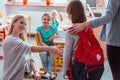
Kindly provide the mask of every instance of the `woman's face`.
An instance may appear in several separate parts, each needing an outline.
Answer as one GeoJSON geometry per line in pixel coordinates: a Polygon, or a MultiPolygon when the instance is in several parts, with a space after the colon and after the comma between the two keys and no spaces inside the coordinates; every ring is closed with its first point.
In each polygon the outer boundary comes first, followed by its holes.
{"type": "Polygon", "coordinates": [[[50,17],[48,16],[43,16],[42,18],[42,22],[43,26],[49,26],[50,24],[50,17]]]}
{"type": "Polygon", "coordinates": [[[20,18],[20,19],[16,21],[13,25],[14,27],[14,31],[15,29],[17,33],[18,32],[20,34],[25,30],[26,22],[24,18],[20,18]]]}

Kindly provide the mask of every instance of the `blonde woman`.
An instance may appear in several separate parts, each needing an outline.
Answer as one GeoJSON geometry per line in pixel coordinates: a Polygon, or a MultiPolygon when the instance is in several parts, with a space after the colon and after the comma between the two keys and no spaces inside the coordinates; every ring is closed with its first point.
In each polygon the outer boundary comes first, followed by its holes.
{"type": "MultiPolygon", "coordinates": [[[[3,75],[4,73],[3,78],[3,80],[22,80],[24,76],[25,68],[25,64],[28,63],[29,63],[29,59],[26,59],[25,56],[27,54],[31,54],[31,52],[38,52],[47,51],[51,53],[57,53],[55,54],[60,55],[61,53],[61,51],[55,47],[54,46],[48,47],[50,46],[31,46],[29,45],[24,41],[20,38],[20,34],[22,34],[25,30],[26,22],[24,17],[20,15],[18,15],[14,17],[11,23],[11,24],[8,35],[5,40],[3,46],[4,60],[4,64],[3,75]]],[[[39,78],[36,78],[36,80],[39,80],[39,78]]]]}

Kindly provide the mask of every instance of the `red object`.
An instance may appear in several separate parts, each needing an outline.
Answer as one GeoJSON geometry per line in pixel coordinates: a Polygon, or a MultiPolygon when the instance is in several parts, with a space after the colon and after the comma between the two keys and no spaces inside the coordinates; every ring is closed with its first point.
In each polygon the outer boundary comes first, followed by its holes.
{"type": "Polygon", "coordinates": [[[0,56],[0,59],[3,59],[3,56],[0,56]]]}
{"type": "MultiPolygon", "coordinates": [[[[101,48],[99,43],[97,39],[95,37],[93,31],[91,27],[89,27],[85,29],[78,33],[79,37],[80,35],[80,41],[79,39],[77,49],[75,55],[75,60],[79,62],[83,63],[88,66],[94,66],[102,64],[104,64],[104,57],[102,48],[101,48]]],[[[93,70],[101,67],[97,67],[93,68],[89,70],[88,69],[88,74],[90,71],[94,71],[93,70]]],[[[71,64],[72,63],[69,64],[70,72],[72,71],[71,64]]],[[[70,80],[73,80],[72,75],[72,73],[70,73],[70,80]]]]}
{"type": "Polygon", "coordinates": [[[0,30],[0,34],[3,34],[5,39],[6,35],[5,28],[1,29],[3,30],[0,30]]]}
{"type": "Polygon", "coordinates": [[[25,5],[28,4],[28,0],[23,0],[23,4],[25,5]]]}
{"type": "Polygon", "coordinates": [[[93,31],[91,27],[90,27],[86,29],[85,29],[82,31],[78,33],[80,37],[80,39],[78,43],[78,46],[76,52],[75,59],[79,62],[84,63],[89,66],[94,66],[99,65],[104,63],[104,58],[103,51],[98,41],[95,37],[93,31]]]}
{"type": "Polygon", "coordinates": [[[46,0],[46,5],[49,6],[51,5],[51,0],[46,0]]]}

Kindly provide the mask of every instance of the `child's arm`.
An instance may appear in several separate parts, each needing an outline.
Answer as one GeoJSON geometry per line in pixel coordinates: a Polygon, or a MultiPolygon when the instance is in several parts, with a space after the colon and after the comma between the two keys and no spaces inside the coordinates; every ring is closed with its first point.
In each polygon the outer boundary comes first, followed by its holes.
{"type": "Polygon", "coordinates": [[[40,32],[37,32],[38,37],[40,41],[41,46],[48,46],[43,42],[40,32]]]}
{"type": "Polygon", "coordinates": [[[63,61],[62,74],[65,79],[66,74],[67,76],[67,71],[69,68],[69,64],[72,59],[72,56],[74,52],[75,42],[76,42],[74,38],[74,36],[73,38],[71,34],[67,32],[65,35],[65,44],[63,54],[63,61]]]}
{"type": "Polygon", "coordinates": [[[59,38],[59,34],[60,33],[56,32],[55,35],[49,38],[48,41],[51,42],[56,38],[59,38]]]}

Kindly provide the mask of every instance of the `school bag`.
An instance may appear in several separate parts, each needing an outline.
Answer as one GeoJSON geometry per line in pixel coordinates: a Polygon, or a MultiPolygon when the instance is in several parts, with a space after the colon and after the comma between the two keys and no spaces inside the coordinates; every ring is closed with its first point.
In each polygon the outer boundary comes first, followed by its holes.
{"type": "MultiPolygon", "coordinates": [[[[96,70],[98,68],[104,68],[103,63],[104,65],[104,58],[103,51],[98,41],[95,36],[91,27],[88,27],[78,33],[79,37],[80,35],[80,40],[78,42],[77,51],[76,49],[75,58],[75,62],[79,62],[81,66],[82,62],[84,65],[85,68],[86,66],[86,70],[84,67],[83,69],[81,74],[83,74],[79,76],[84,78],[79,79],[82,80],[86,80],[85,78],[87,75],[88,74],[92,71],[96,70]]],[[[69,66],[70,72],[70,80],[73,80],[74,79],[72,75],[72,68],[71,64],[72,66],[72,61],[71,61],[69,66]]]]}

